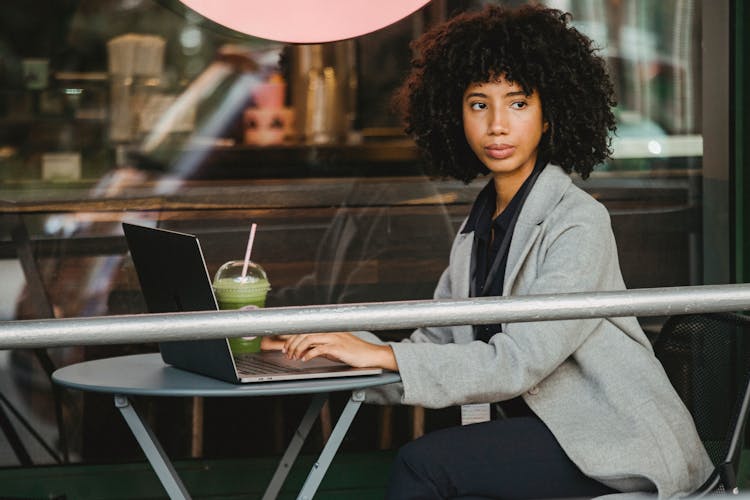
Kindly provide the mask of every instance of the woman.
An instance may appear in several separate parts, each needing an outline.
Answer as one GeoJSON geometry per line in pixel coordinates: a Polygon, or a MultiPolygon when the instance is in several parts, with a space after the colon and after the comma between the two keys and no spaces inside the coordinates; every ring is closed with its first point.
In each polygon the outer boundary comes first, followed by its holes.
{"type": "MultiPolygon", "coordinates": [[[[323,355],[357,366],[377,366],[401,372],[402,383],[368,393],[368,401],[440,407],[496,402],[502,418],[434,432],[403,447],[394,464],[388,488],[388,498],[492,497],[497,498],[589,497],[618,492],[655,491],[665,498],[687,493],[702,483],[712,468],[689,414],[671,386],[635,317],[457,327],[420,328],[402,343],[381,344],[372,335],[344,333],[287,336],[282,347],[290,358],[305,359],[323,355]]],[[[491,178],[455,239],[448,266],[436,288],[436,299],[624,290],[607,209],[571,182],[571,171],[586,179],[594,166],[609,157],[609,133],[615,129],[613,91],[602,59],[597,56],[590,40],[568,25],[568,17],[556,10],[527,6],[515,10],[499,7],[463,14],[428,32],[414,45],[418,53],[400,95],[408,130],[438,173],[466,181],[486,172],[491,178]]]]}

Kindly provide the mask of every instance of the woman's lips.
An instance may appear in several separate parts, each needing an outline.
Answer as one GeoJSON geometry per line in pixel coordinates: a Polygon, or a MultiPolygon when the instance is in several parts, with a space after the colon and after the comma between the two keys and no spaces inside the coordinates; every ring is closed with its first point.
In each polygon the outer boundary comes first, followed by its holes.
{"type": "Polygon", "coordinates": [[[494,159],[504,159],[510,157],[514,153],[516,148],[514,146],[506,145],[491,145],[484,148],[488,156],[494,159]]]}

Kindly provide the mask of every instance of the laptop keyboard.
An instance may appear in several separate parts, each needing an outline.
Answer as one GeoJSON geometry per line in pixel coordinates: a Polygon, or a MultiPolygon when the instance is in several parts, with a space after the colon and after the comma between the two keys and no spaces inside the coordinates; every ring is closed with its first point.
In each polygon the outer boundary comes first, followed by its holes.
{"type": "Polygon", "coordinates": [[[246,356],[239,356],[235,357],[235,361],[238,371],[244,374],[248,374],[253,375],[257,374],[280,373],[286,373],[300,371],[299,369],[256,356],[250,355],[246,356]]]}

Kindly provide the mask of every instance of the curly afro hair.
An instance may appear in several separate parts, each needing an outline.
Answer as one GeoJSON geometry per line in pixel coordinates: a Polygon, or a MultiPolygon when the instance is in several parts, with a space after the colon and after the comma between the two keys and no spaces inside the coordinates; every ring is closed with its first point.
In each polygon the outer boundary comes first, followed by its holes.
{"type": "Polygon", "coordinates": [[[462,121],[462,101],[465,90],[471,83],[486,83],[501,78],[521,86],[528,95],[536,90],[541,98],[544,120],[551,125],[540,141],[539,153],[544,161],[555,163],[569,173],[575,171],[585,180],[593,168],[611,155],[610,132],[616,130],[612,108],[615,104],[613,87],[602,58],[598,56],[591,40],[569,25],[569,15],[557,10],[527,5],[516,9],[490,5],[480,11],[463,13],[430,30],[412,44],[415,54],[411,72],[395,96],[395,104],[403,114],[406,132],[413,138],[436,174],[455,178],[467,182],[488,171],[471,150],[465,138],[462,121]]]}

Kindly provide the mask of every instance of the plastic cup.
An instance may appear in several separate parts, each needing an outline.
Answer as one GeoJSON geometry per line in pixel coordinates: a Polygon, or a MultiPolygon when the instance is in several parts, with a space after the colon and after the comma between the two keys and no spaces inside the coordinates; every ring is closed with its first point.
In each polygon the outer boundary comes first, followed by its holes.
{"type": "MultiPolygon", "coordinates": [[[[226,263],[220,267],[215,276],[213,286],[219,308],[223,310],[234,310],[249,307],[264,307],[268,290],[270,290],[270,285],[266,273],[257,263],[249,262],[245,276],[241,274],[245,263],[241,260],[234,260],[226,263]]],[[[229,342],[233,355],[260,351],[260,337],[246,337],[230,338],[229,342]]]]}

